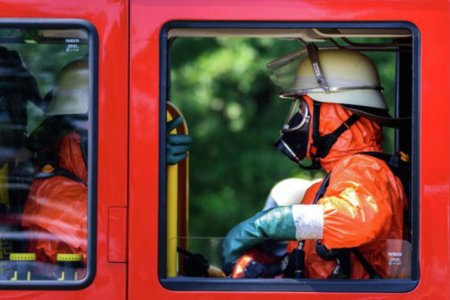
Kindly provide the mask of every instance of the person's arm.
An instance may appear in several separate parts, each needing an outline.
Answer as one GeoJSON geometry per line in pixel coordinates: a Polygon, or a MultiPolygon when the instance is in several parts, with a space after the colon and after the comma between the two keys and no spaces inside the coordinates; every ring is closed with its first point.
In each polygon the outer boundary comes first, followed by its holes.
{"type": "Polygon", "coordinates": [[[283,206],[261,212],[234,227],[225,238],[223,245],[223,253],[224,272],[229,273],[236,260],[247,251],[267,239],[286,240],[323,239],[323,243],[328,249],[339,248],[352,248],[373,240],[388,223],[392,214],[389,191],[391,184],[388,177],[388,167],[376,162],[359,160],[358,163],[350,161],[333,170],[328,188],[324,197],[320,199],[318,204],[312,205],[297,205],[283,206]]]}
{"type": "Polygon", "coordinates": [[[230,273],[233,266],[237,259],[250,249],[260,244],[268,239],[281,240],[318,239],[322,238],[322,233],[323,213],[321,205],[291,205],[277,207],[261,212],[237,225],[228,233],[222,245],[223,267],[226,274],[230,273]]]}

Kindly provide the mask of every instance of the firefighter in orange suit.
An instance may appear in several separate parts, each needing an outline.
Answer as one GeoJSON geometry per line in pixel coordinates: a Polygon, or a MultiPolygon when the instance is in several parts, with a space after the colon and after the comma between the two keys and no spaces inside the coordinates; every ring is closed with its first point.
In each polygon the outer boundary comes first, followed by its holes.
{"type": "MultiPolygon", "coordinates": [[[[394,276],[389,272],[389,259],[386,251],[389,241],[403,239],[404,211],[407,201],[402,183],[383,159],[381,124],[393,125],[397,120],[389,118],[376,67],[366,56],[356,51],[337,49],[320,50],[311,43],[299,59],[295,79],[290,87],[282,92],[282,96],[294,100],[276,147],[292,160],[307,169],[322,167],[328,175],[322,181],[314,184],[307,190],[300,204],[281,206],[261,212],[237,225],[229,232],[223,243],[223,259],[225,272],[236,278],[247,277],[271,277],[283,274],[288,277],[307,278],[386,278],[394,276]],[[268,259],[262,246],[269,240],[291,240],[287,248],[291,254],[279,259],[268,259]],[[306,166],[301,161],[306,157],[312,161],[312,165],[306,166]]],[[[275,70],[278,64],[286,68],[282,59],[270,65],[275,70]]]]}
{"type": "MultiPolygon", "coordinates": [[[[89,76],[87,60],[83,59],[71,62],[62,69],[57,79],[57,84],[51,101],[47,108],[46,117],[42,124],[34,131],[26,142],[27,148],[37,154],[37,163],[42,170],[33,181],[25,207],[22,224],[30,230],[32,234],[29,244],[29,251],[37,254],[38,260],[46,262],[55,262],[57,253],[68,254],[81,254],[86,262],[87,239],[88,179],[87,159],[88,155],[88,122],[89,76]]],[[[184,135],[167,135],[167,164],[175,164],[186,158],[191,143],[191,137],[184,135]]],[[[172,129],[176,127],[183,121],[180,117],[168,123],[168,127],[172,129]]]]}
{"type": "Polygon", "coordinates": [[[88,176],[87,169],[88,95],[89,77],[88,64],[86,60],[76,60],[65,66],[61,71],[57,79],[57,84],[53,93],[53,97],[46,110],[46,117],[42,124],[34,131],[27,142],[27,147],[37,153],[37,161],[41,169],[32,184],[26,204],[21,224],[28,229],[32,235],[29,243],[28,250],[37,254],[37,260],[45,262],[56,262],[56,254],[81,254],[86,260],[87,236],[87,203],[88,195],[87,182],[88,176]]]}

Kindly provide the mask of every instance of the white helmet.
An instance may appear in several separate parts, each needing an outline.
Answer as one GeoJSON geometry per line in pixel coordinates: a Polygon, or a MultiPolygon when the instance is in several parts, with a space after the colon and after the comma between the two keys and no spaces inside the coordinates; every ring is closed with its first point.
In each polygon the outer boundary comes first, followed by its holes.
{"type": "Polygon", "coordinates": [[[342,49],[323,49],[319,51],[314,44],[308,44],[307,48],[287,55],[272,62],[267,65],[273,81],[284,89],[280,96],[289,98],[301,95],[307,95],[319,102],[335,103],[386,110],[387,106],[381,90],[379,75],[375,65],[368,57],[357,51],[342,49]]]}
{"type": "Polygon", "coordinates": [[[409,123],[411,118],[392,118],[388,113],[388,107],[383,95],[377,68],[367,56],[357,51],[345,49],[324,49],[318,50],[314,44],[308,44],[306,48],[289,54],[267,64],[268,71],[273,82],[284,89],[279,96],[286,98],[296,98],[303,95],[307,95],[317,102],[341,104],[347,109],[359,115],[376,121],[383,125],[394,127],[402,126],[409,123]]]}
{"type": "Polygon", "coordinates": [[[264,210],[274,207],[298,204],[301,204],[306,191],[313,184],[321,180],[320,178],[318,179],[310,180],[298,178],[288,178],[282,180],[278,182],[273,186],[267,199],[265,205],[264,210]]]}
{"type": "Polygon", "coordinates": [[[357,51],[340,49],[330,49],[318,51],[314,44],[308,45],[308,56],[305,56],[299,63],[295,79],[293,86],[280,94],[285,97],[290,97],[298,95],[307,95],[319,102],[344,104],[386,110],[387,106],[383,95],[381,91],[379,75],[375,66],[369,58],[363,54],[357,51]]]}
{"type": "Polygon", "coordinates": [[[88,110],[89,90],[89,77],[88,62],[85,60],[76,60],[65,66],[61,71],[58,77],[57,82],[52,99],[47,109],[46,116],[82,114],[87,114],[88,110]]]}

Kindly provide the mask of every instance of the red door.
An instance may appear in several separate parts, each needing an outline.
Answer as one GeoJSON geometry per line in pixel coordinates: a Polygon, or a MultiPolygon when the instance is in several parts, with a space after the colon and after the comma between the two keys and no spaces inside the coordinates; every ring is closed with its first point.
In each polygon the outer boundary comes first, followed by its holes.
{"type": "MultiPolygon", "coordinates": [[[[225,3],[221,1],[161,1],[132,0],[130,4],[130,77],[129,161],[128,294],[130,299],[153,297],[159,298],[214,299],[240,298],[251,299],[272,298],[278,291],[280,297],[322,299],[322,285],[332,287],[327,292],[327,296],[339,300],[348,284],[302,282],[298,290],[296,285],[279,291],[287,281],[260,281],[249,288],[250,282],[203,279],[173,278],[168,266],[168,241],[166,189],[166,165],[164,160],[165,106],[169,98],[169,72],[163,66],[167,66],[170,36],[221,37],[231,32],[215,30],[229,24],[239,29],[251,27],[257,22],[264,29],[299,27],[331,27],[330,34],[337,28],[351,28],[356,23],[364,29],[382,28],[397,29],[411,26],[415,28],[415,37],[413,61],[414,71],[408,71],[414,81],[414,122],[414,140],[415,154],[414,187],[417,192],[415,222],[416,236],[414,257],[415,275],[411,280],[378,282],[382,285],[388,284],[393,288],[388,291],[378,292],[377,281],[350,283],[356,285],[351,295],[368,299],[376,295],[382,298],[405,299],[411,297],[423,298],[432,294],[442,298],[447,297],[449,292],[444,283],[448,282],[448,269],[439,266],[448,266],[448,231],[435,228],[448,228],[448,208],[448,185],[448,143],[432,136],[438,131],[442,137],[448,137],[448,123],[444,115],[449,111],[445,103],[429,99],[446,99],[447,91],[443,89],[447,76],[439,77],[435,71],[438,60],[445,63],[448,50],[447,40],[438,34],[439,29],[434,19],[448,20],[448,3],[439,0],[433,8],[425,5],[423,1],[415,1],[409,6],[389,1],[380,1],[376,7],[360,2],[337,1],[318,3],[308,1],[286,2],[282,4],[276,1],[233,1],[225,3]],[[168,25],[178,28],[184,26],[185,31],[168,31],[168,25]],[[443,288],[436,291],[434,282],[440,282],[443,288]],[[405,287],[392,293],[398,286],[405,287]],[[402,10],[401,18],[395,12],[402,10]]],[[[443,68],[444,74],[448,75],[448,70],[443,68]]]]}
{"type": "MultiPolygon", "coordinates": [[[[0,20],[1,26],[0,45],[12,53],[18,53],[22,60],[22,64],[36,81],[39,101],[30,104],[35,114],[28,113],[27,135],[36,128],[40,116],[45,120],[63,119],[69,114],[77,114],[79,129],[72,123],[69,131],[79,138],[74,148],[80,163],[72,165],[72,175],[50,172],[48,178],[41,178],[41,184],[35,184],[35,191],[30,191],[25,206],[32,210],[30,195],[37,195],[42,183],[59,182],[59,195],[52,200],[44,197],[45,202],[56,200],[49,208],[61,213],[41,215],[44,223],[39,224],[39,218],[30,218],[30,222],[24,219],[15,226],[27,226],[25,231],[17,233],[16,237],[23,237],[30,232],[36,232],[29,241],[48,244],[35,253],[29,245],[14,252],[33,252],[31,256],[10,255],[10,262],[2,259],[1,263],[17,265],[29,263],[41,273],[39,278],[32,270],[29,278],[6,274],[0,281],[1,287],[0,299],[126,299],[127,265],[126,241],[127,215],[127,191],[128,57],[128,1],[42,1],[36,2],[0,0],[0,20]],[[81,272],[71,278],[67,272],[62,277],[58,265],[68,265],[59,260],[73,259],[77,257],[84,265],[81,272]],[[63,67],[75,59],[86,67],[69,80],[69,84],[64,85],[63,67]],[[75,99],[77,109],[63,113],[61,109],[71,102],[68,91],[75,93],[75,86],[83,90],[75,99]],[[75,208],[72,200],[63,205],[68,198],[60,196],[70,191],[74,187],[72,197],[78,198],[79,206],[75,208]],[[55,253],[50,252],[52,243],[58,247],[55,253]],[[76,85],[73,80],[79,75],[82,80],[76,85]],[[63,253],[76,255],[57,256],[64,249],[63,253]],[[31,259],[39,262],[23,262],[23,259],[31,259]],[[76,225],[79,236],[72,232],[76,225]],[[61,186],[63,180],[69,186],[61,186]],[[60,275],[51,274],[52,269],[60,275]],[[45,265],[41,259],[48,259],[45,265]],[[82,190],[84,197],[77,193],[82,190]],[[66,93],[64,97],[60,97],[62,92],[66,93]]],[[[57,170],[62,166],[61,146],[57,151],[59,159],[57,170]]],[[[50,132],[61,134],[60,122],[50,132]]],[[[58,138],[68,141],[67,132],[58,138]]],[[[9,194],[9,200],[13,203],[15,198],[9,194]]],[[[37,206],[43,203],[38,201],[37,206]]]]}

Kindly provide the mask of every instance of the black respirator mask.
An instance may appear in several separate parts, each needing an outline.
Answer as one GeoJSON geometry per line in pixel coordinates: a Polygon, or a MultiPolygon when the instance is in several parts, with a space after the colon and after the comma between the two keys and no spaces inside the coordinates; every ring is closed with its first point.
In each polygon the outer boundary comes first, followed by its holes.
{"type": "Polygon", "coordinates": [[[275,143],[275,147],[278,149],[290,159],[296,163],[300,163],[306,156],[309,138],[310,122],[311,117],[308,106],[305,101],[301,99],[296,99],[292,105],[285,123],[281,131],[281,138],[275,143]]]}

